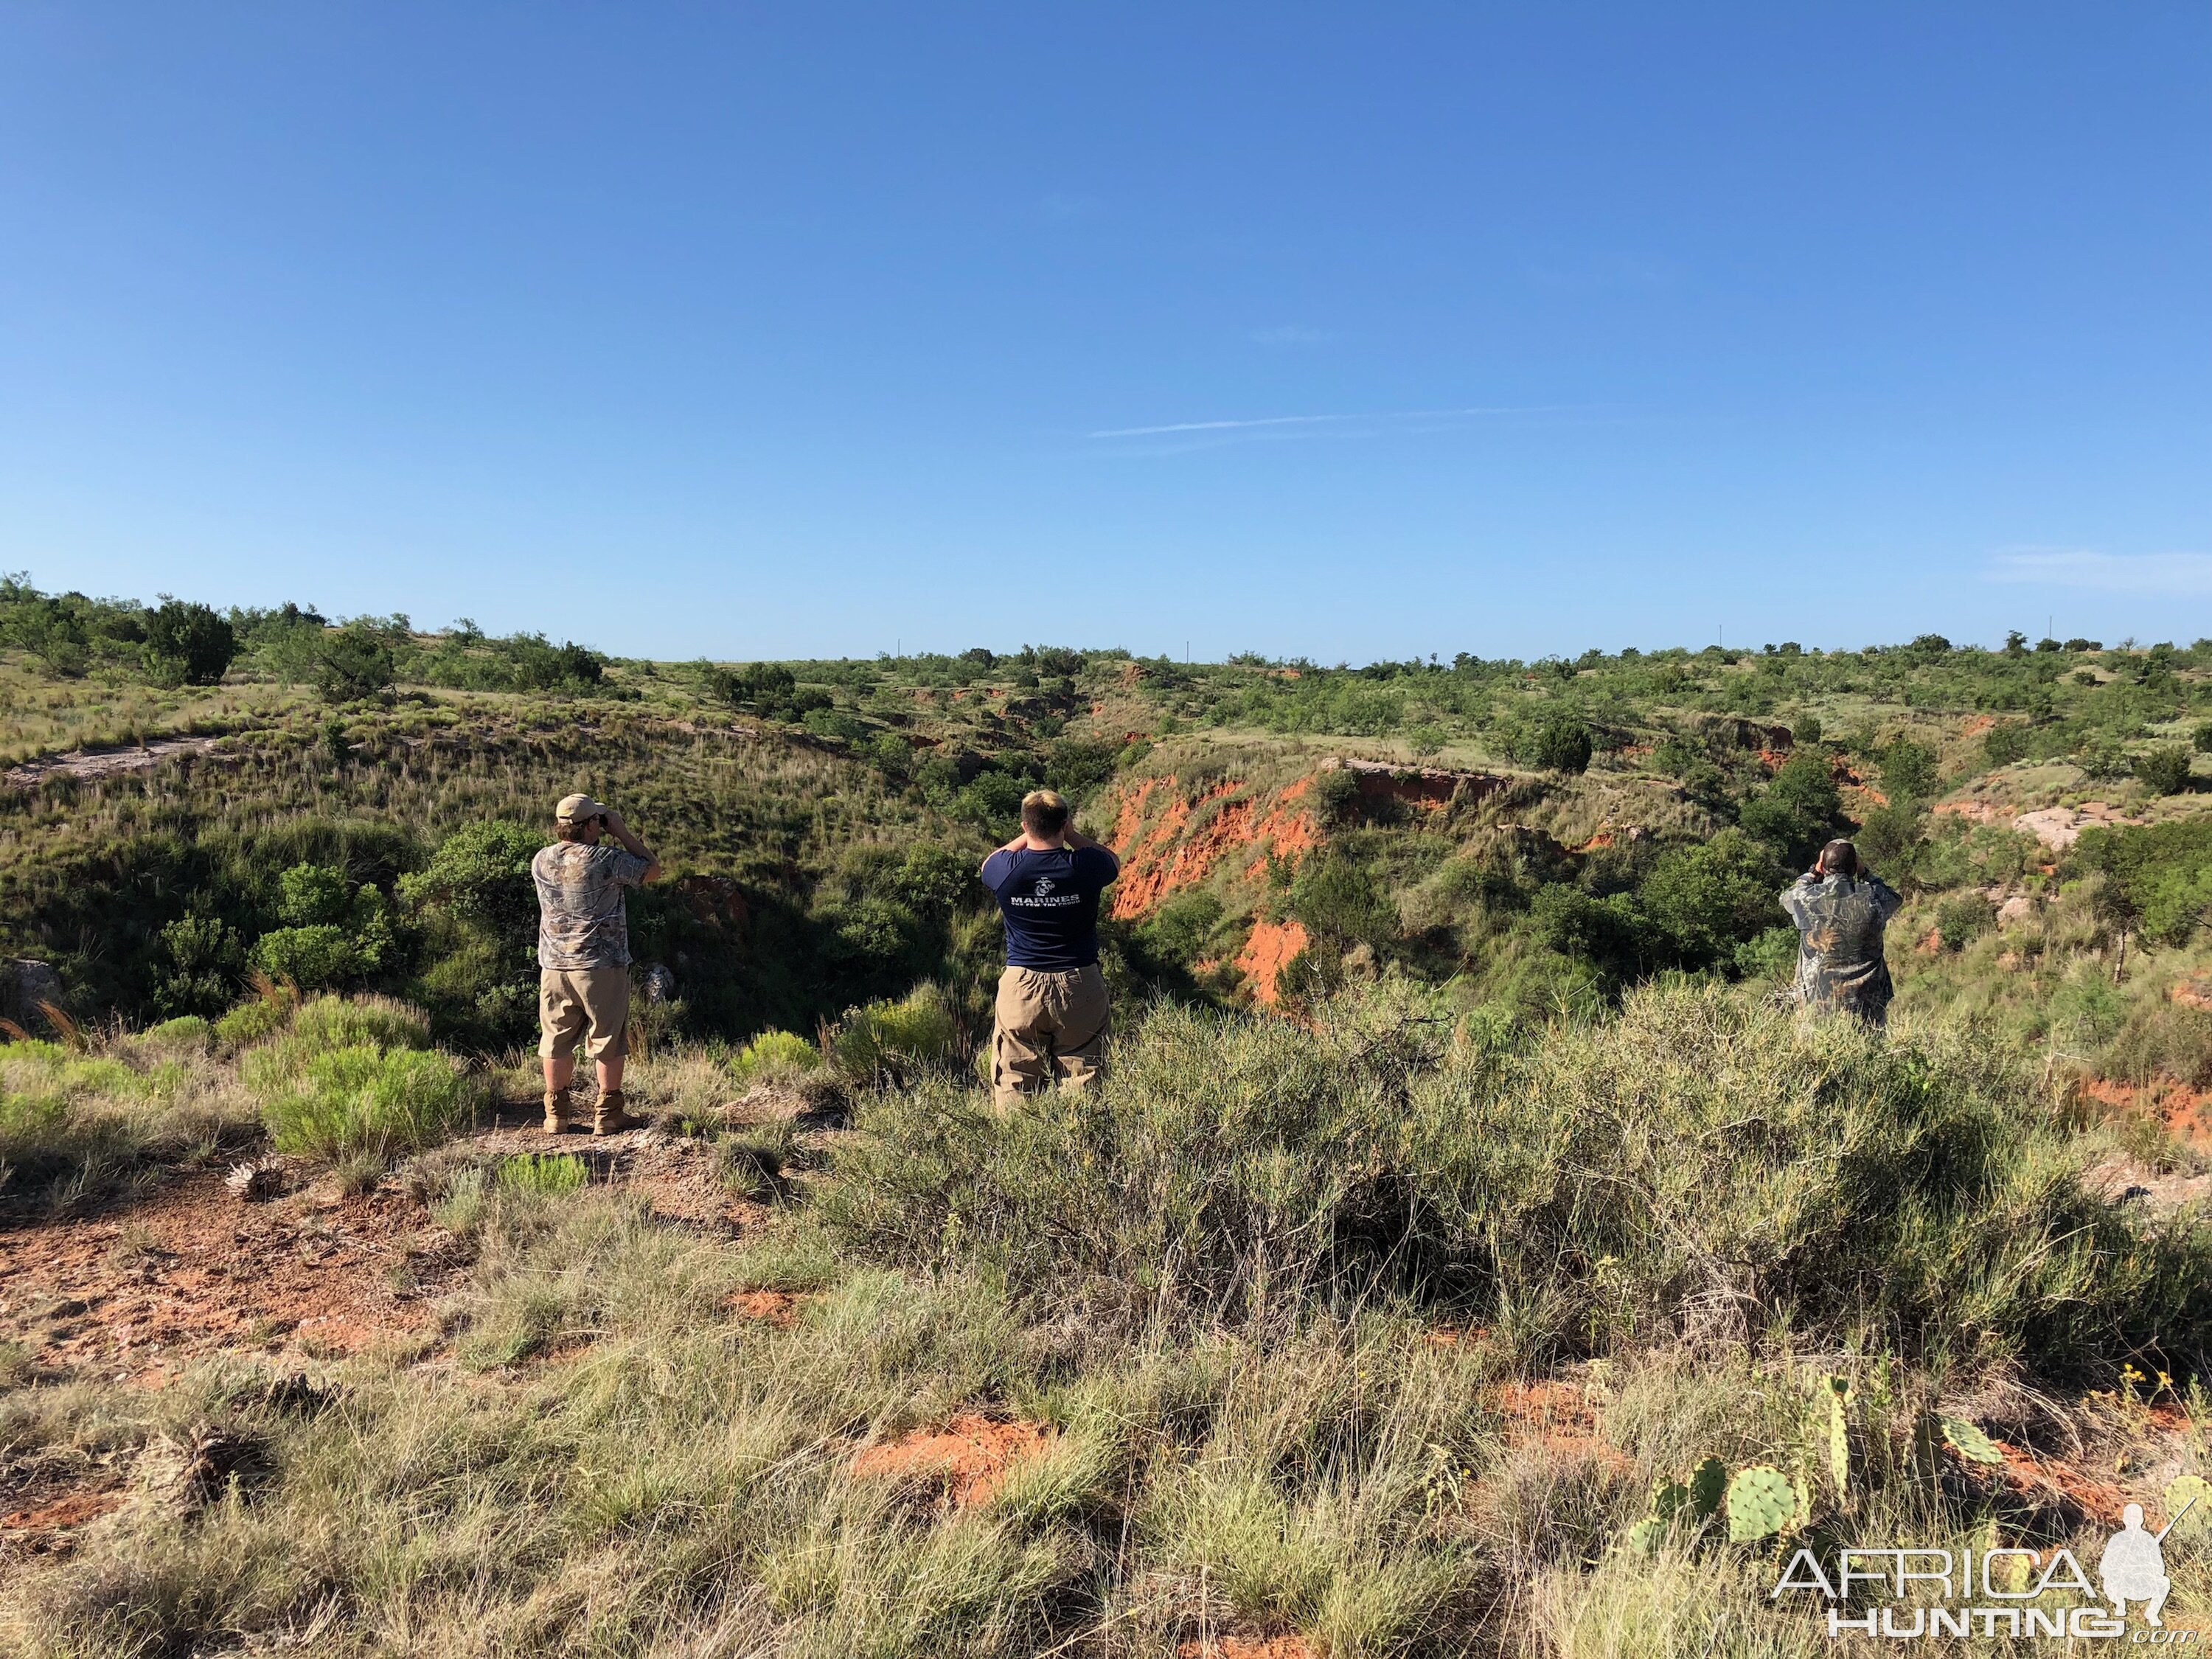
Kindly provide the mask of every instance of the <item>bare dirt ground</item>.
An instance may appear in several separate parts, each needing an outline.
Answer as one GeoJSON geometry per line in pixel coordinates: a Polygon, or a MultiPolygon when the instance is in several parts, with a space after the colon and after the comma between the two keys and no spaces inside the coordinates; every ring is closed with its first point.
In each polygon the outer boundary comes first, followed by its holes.
{"type": "Polygon", "coordinates": [[[21,788],[34,788],[50,775],[63,775],[88,781],[118,774],[149,769],[176,755],[203,755],[213,750],[219,740],[213,736],[153,740],[143,744],[92,750],[76,750],[26,762],[0,775],[8,785],[21,788]]]}
{"type": "MultiPolygon", "coordinates": [[[[66,1219],[0,1226],[0,1341],[14,1345],[35,1374],[83,1376],[158,1390],[194,1363],[230,1356],[276,1375],[306,1376],[326,1364],[396,1340],[437,1345],[437,1304],[459,1287],[471,1256],[395,1175],[366,1194],[345,1196],[329,1174],[287,1160],[282,1195],[252,1202],[232,1192],[221,1170],[192,1170],[66,1219]]],[[[543,1134],[534,1109],[505,1108],[459,1149],[486,1158],[554,1151],[583,1158],[591,1179],[633,1190],[666,1223],[735,1239],[759,1231],[769,1212],[726,1188],[712,1145],[647,1129],[603,1139],[543,1134]]],[[[128,1463],[67,1449],[0,1466],[0,1557],[67,1547],[74,1531],[123,1503],[131,1479],[128,1463]]],[[[784,1324],[797,1316],[793,1298],[765,1293],[741,1312],[784,1324]]]]}

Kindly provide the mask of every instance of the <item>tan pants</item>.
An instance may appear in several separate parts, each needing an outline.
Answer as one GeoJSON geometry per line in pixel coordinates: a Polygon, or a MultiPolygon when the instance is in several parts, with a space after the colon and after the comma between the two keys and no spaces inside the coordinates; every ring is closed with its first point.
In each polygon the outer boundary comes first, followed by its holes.
{"type": "Polygon", "coordinates": [[[582,1036],[586,1056],[593,1061],[624,1056],[631,988],[629,971],[625,966],[574,969],[542,969],[540,995],[541,1038],[539,1054],[545,1059],[568,1059],[582,1036]]]}
{"type": "Polygon", "coordinates": [[[1094,965],[1078,969],[1055,972],[1009,966],[1001,975],[995,1003],[996,1024],[993,1042],[994,1100],[1004,1105],[1051,1086],[1056,1079],[1065,1087],[1081,1088],[1102,1073],[1103,1045],[1109,1026],[1109,999],[1100,969],[1094,965]]]}

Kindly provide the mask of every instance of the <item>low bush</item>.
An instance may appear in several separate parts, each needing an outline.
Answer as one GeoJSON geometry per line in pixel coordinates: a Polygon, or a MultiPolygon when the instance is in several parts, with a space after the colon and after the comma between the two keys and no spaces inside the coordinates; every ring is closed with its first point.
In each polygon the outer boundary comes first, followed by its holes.
{"type": "Polygon", "coordinates": [[[405,1048],[386,1050],[363,1044],[316,1053],[307,1060],[295,1081],[264,1103],[263,1118],[277,1150],[334,1161],[358,1153],[385,1158],[434,1146],[466,1127],[473,1116],[481,1093],[446,1055],[405,1048]]]}
{"type": "Polygon", "coordinates": [[[58,1043],[32,1040],[0,1044],[0,1198],[65,1206],[137,1179],[161,1161],[194,1163],[241,1139],[252,1115],[195,1043],[154,1043],[125,1037],[109,1044],[109,1052],[84,1053],[58,1043]]]}
{"type": "Polygon", "coordinates": [[[947,1068],[957,1060],[961,1036],[958,1022],[942,989],[924,984],[899,1001],[877,1001],[848,1011],[833,1039],[832,1057],[843,1073],[860,1079],[884,1077],[908,1078],[947,1068]]]}
{"type": "Polygon", "coordinates": [[[1616,1022],[1555,1027],[1520,1054],[1441,1047],[1407,1023],[1375,1030],[1376,1012],[1324,1016],[1316,1030],[1161,1007],[1141,1015],[1102,1087],[1040,1097],[1003,1118],[942,1084],[875,1104],[870,1140],[842,1158],[821,1205],[843,1234],[905,1261],[973,1255],[1020,1296],[1082,1298],[1102,1316],[1212,1322],[1279,1316],[1306,1300],[1386,1291],[1461,1309],[1533,1352],[1603,1352],[1668,1333],[1776,1334],[2081,1375],[2153,1343],[2194,1354],[2212,1330],[2212,1234],[2139,1228],[2081,1188],[2080,1154],[2023,1061],[1963,1030],[1887,1038],[1845,1021],[1806,1023],[1740,994],[1682,988],[1632,992],[1616,1022]]]}
{"type": "Polygon", "coordinates": [[[1992,930],[1996,924],[1996,908],[1981,892],[1971,890],[1947,896],[1936,905],[1935,927],[1944,947],[1955,952],[1974,939],[1992,930]]]}
{"type": "Polygon", "coordinates": [[[773,1030],[762,1033],[743,1046],[731,1066],[733,1074],[739,1085],[778,1081],[821,1066],[823,1058],[815,1044],[793,1032],[773,1030]]]}
{"type": "Polygon", "coordinates": [[[216,1041],[230,1048],[245,1048],[268,1039],[284,1029],[291,1018],[294,1006],[282,995],[259,996],[237,1005],[215,1022],[213,1029],[216,1041]]]}

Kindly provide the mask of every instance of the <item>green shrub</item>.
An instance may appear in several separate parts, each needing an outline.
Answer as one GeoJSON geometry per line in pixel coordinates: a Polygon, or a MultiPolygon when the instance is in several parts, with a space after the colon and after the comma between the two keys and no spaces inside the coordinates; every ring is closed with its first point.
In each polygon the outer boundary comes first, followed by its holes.
{"type": "Polygon", "coordinates": [[[2191,787],[2191,750],[2179,744],[2154,746],[2136,757],[2134,763],[2135,776],[2153,793],[2164,796],[2183,793],[2191,787]]]}
{"type": "Polygon", "coordinates": [[[444,1055],[412,1049],[384,1049],[365,1045],[319,1053],[307,1060],[298,1082],[263,1105],[264,1121],[277,1150],[334,1161],[360,1152],[384,1158],[437,1145],[466,1127],[476,1110],[478,1092],[444,1055]]]}
{"type": "Polygon", "coordinates": [[[877,1001],[848,1011],[833,1041],[833,1058],[846,1074],[860,1078],[907,1077],[950,1066],[956,1059],[960,1036],[958,1024],[943,992],[936,986],[921,985],[902,1001],[877,1001]]]}
{"type": "Polygon", "coordinates": [[[264,934],[256,941],[249,956],[253,966],[273,979],[291,983],[304,991],[325,989],[357,976],[363,964],[346,929],[331,923],[311,926],[283,927],[264,934]]]}
{"type": "Polygon", "coordinates": [[[2191,732],[2191,745],[2197,752],[2212,752],[2212,721],[2201,721],[2195,725],[2191,732]]]}
{"type": "Polygon", "coordinates": [[[2024,758],[2031,752],[2032,742],[2030,730],[2026,725],[2008,723],[1994,726],[1984,737],[1984,749],[1986,760],[1993,766],[2007,765],[2024,758]]]}
{"type": "Polygon", "coordinates": [[[145,1041],[162,1047],[202,1052],[210,1048],[215,1039],[215,1030],[210,1021],[202,1017],[187,1015],[169,1019],[149,1029],[143,1035],[145,1041]]]}
{"type": "Polygon", "coordinates": [[[1990,900],[1979,891],[1966,891],[1947,896],[1936,907],[1935,920],[1936,932],[1946,949],[1955,951],[1996,927],[1996,908],[1990,900]]]}
{"type": "Polygon", "coordinates": [[[772,1029],[756,1036],[739,1051],[731,1068],[739,1085],[775,1080],[819,1067],[823,1059],[815,1044],[798,1034],[772,1029]]]}
{"type": "Polygon", "coordinates": [[[1932,749],[1901,737],[1883,747],[1875,757],[1884,790],[1893,802],[1903,799],[1925,800],[1936,793],[1938,781],[1937,757],[1932,749]]]}
{"type": "Polygon", "coordinates": [[[1587,770],[1594,749],[1593,736],[1588,726],[1579,719],[1564,715],[1550,719],[1534,727],[1515,744],[1515,759],[1545,770],[1568,775],[1578,775],[1587,770]]]}
{"type": "Polygon", "coordinates": [[[396,656],[391,641],[375,629],[356,621],[329,632],[318,630],[320,635],[315,641],[313,677],[320,692],[332,702],[368,698],[393,686],[397,677],[396,656]]]}
{"type": "Polygon", "coordinates": [[[258,996],[236,1006],[216,1021],[213,1030],[217,1041],[228,1048],[244,1048],[264,1041],[286,1028],[292,1013],[292,1004],[278,996],[258,996]]]}
{"type": "Polygon", "coordinates": [[[2075,756],[2076,763],[2090,780],[2104,782],[2118,781],[2133,775],[2133,763],[2124,744],[2111,737],[2097,736],[2085,742],[2075,756]]]}
{"type": "Polygon", "coordinates": [[[231,623],[205,605],[165,599],[161,605],[146,614],[143,623],[147,665],[153,677],[165,683],[206,686],[219,684],[240,649],[231,623]]]}
{"type": "Polygon", "coordinates": [[[2124,913],[2133,915],[2142,933],[2154,940],[2177,945],[2185,943],[2212,915],[2212,817],[2193,816],[2148,826],[2086,830],[2074,849],[2073,863],[2081,868],[2105,872],[2117,886],[2124,913]]]}

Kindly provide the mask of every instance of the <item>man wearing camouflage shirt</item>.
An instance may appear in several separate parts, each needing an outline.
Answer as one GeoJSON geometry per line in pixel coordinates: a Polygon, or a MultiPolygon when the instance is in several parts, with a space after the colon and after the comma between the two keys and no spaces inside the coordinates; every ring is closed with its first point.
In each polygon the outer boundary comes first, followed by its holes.
{"type": "Polygon", "coordinates": [[[1814,867],[1781,894],[1782,902],[1802,935],[1795,991],[1797,1000],[1808,1008],[1847,1012],[1877,1025],[1884,1023],[1893,988],[1884,955],[1884,929],[1902,901],[1895,891],[1865,871],[1853,843],[1836,839],[1824,848],[1814,867]]]}
{"type": "Polygon", "coordinates": [[[555,1133],[580,1131],[585,1127],[570,1117],[568,1091],[574,1071],[573,1054],[580,1037],[596,1066],[599,1095],[590,1133],[600,1136],[641,1127],[644,1120],[628,1115],[622,1087],[630,991],[625,890],[659,875],[660,863],[611,809],[583,794],[571,794],[557,803],[554,843],[539,851],[531,864],[542,913],[539,940],[541,1036],[546,1132],[555,1133]],[[619,846],[602,845],[602,835],[611,837],[619,846]]]}

